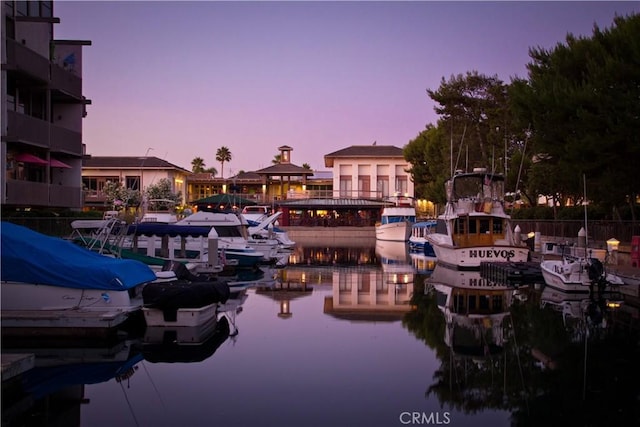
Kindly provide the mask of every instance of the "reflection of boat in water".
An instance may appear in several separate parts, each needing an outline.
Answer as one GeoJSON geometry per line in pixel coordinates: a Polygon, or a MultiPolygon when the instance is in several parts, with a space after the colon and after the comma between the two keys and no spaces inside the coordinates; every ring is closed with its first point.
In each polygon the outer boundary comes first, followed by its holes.
{"type": "Polygon", "coordinates": [[[431,274],[436,267],[437,262],[437,258],[433,256],[428,256],[421,253],[411,252],[410,257],[413,265],[415,269],[417,274],[431,274]]]}
{"type": "Polygon", "coordinates": [[[378,256],[382,267],[383,275],[383,280],[388,284],[392,284],[398,286],[406,285],[410,283],[413,284],[416,270],[409,253],[409,245],[405,242],[376,241],[376,253],[378,256]]]}
{"type": "Polygon", "coordinates": [[[146,329],[142,352],[144,359],[152,363],[187,363],[203,361],[211,356],[227,339],[230,335],[230,325],[228,320],[224,315],[217,319],[212,319],[205,324],[194,327],[151,327],[146,329]]]}
{"type": "Polygon", "coordinates": [[[503,322],[510,315],[509,308],[513,299],[513,290],[486,288],[462,288],[448,284],[439,283],[432,286],[436,294],[436,300],[438,307],[444,314],[446,323],[445,338],[445,343],[452,349],[453,353],[460,356],[483,357],[502,352],[505,340],[503,322]]]}
{"type": "Polygon", "coordinates": [[[496,282],[482,277],[480,271],[470,270],[461,270],[450,268],[439,263],[434,269],[427,281],[431,283],[443,284],[453,286],[460,288],[477,289],[503,289],[508,290],[513,288],[506,283],[496,282]]]}
{"type": "Polygon", "coordinates": [[[29,425],[74,425],[70,419],[70,414],[80,413],[81,405],[89,403],[85,396],[85,385],[103,383],[114,379],[118,382],[127,381],[135,373],[136,365],[143,360],[138,341],[123,341],[102,346],[88,347],[85,340],[76,343],[68,342],[66,346],[31,337],[25,346],[9,346],[3,338],[3,354],[34,354],[34,367],[11,379],[3,382],[2,425],[25,425],[25,420],[29,419],[29,425]]]}
{"type": "Polygon", "coordinates": [[[551,307],[562,314],[563,322],[566,327],[571,323],[581,323],[588,320],[589,325],[607,327],[606,316],[608,311],[619,308],[624,298],[619,292],[605,292],[597,294],[573,293],[560,291],[548,286],[543,289],[540,299],[540,304],[541,308],[551,307]]]}

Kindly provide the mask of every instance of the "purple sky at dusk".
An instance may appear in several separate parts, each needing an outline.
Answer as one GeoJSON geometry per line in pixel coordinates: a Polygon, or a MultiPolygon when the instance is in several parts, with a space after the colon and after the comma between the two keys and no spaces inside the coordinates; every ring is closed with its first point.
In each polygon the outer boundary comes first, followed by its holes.
{"type": "Polygon", "coordinates": [[[220,146],[228,146],[234,159],[224,165],[224,176],[269,167],[280,145],[291,145],[293,164],[308,163],[313,169],[324,170],[324,155],[352,145],[380,144],[402,147],[438,118],[425,89],[437,89],[444,78],[474,70],[509,83],[514,76],[526,77],[529,47],[551,48],[565,41],[566,34],[591,37],[594,22],[602,29],[611,27],[614,16],[640,12],[638,2],[365,2],[295,2],[143,1],[137,2],[55,1],[54,12],[62,21],[54,27],[55,39],[92,40],[92,45],[83,49],[83,92],[91,101],[83,130],[88,155],[143,156],[148,153],[191,171],[192,158],[203,157],[206,167],[221,169],[214,155],[220,146]]]}

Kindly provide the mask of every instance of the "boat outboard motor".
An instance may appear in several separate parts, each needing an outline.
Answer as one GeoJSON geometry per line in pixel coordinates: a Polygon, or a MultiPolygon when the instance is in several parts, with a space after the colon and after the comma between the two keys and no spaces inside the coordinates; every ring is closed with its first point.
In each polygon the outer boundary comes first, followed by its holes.
{"type": "Polygon", "coordinates": [[[588,268],[588,274],[590,281],[594,282],[599,280],[603,276],[604,272],[604,268],[602,262],[595,258],[591,258],[588,268]]]}

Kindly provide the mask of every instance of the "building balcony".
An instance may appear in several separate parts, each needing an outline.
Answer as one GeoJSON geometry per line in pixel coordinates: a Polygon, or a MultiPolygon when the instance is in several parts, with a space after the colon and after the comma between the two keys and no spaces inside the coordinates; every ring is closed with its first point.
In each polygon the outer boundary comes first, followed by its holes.
{"type": "Polygon", "coordinates": [[[6,180],[6,205],[49,207],[79,209],[82,207],[81,194],[81,187],[68,186],[21,180],[6,180]]]}
{"type": "Polygon", "coordinates": [[[50,140],[50,150],[53,152],[61,152],[73,155],[81,156],[83,154],[82,141],[82,136],[80,132],[76,132],[72,130],[50,124],[51,139],[50,140]]]}
{"type": "Polygon", "coordinates": [[[12,142],[20,142],[45,148],[49,148],[49,128],[50,124],[46,121],[24,114],[11,110],[7,110],[7,133],[6,140],[12,142]]]}
{"type": "Polygon", "coordinates": [[[65,69],[55,64],[51,64],[51,81],[50,88],[52,91],[59,92],[67,96],[72,100],[74,99],[78,101],[82,100],[82,79],[71,71],[65,69]]]}
{"type": "Polygon", "coordinates": [[[33,79],[44,82],[48,82],[50,78],[50,63],[48,59],[26,47],[14,40],[7,38],[6,43],[7,64],[5,66],[8,71],[14,71],[28,75],[33,79]]]}
{"type": "Polygon", "coordinates": [[[49,186],[49,206],[51,207],[75,209],[82,209],[82,191],[81,187],[77,187],[61,185],[51,184],[49,186]]]}

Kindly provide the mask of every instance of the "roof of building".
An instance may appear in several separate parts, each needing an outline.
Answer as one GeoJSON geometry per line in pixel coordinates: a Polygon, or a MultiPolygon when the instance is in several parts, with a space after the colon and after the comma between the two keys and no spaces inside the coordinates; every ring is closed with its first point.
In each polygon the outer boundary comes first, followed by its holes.
{"type": "Polygon", "coordinates": [[[404,160],[403,149],[395,146],[387,145],[354,145],[331,153],[324,156],[325,160],[325,167],[333,167],[334,158],[368,158],[391,157],[402,158],[404,160]]]}
{"type": "Polygon", "coordinates": [[[295,199],[278,202],[278,205],[285,207],[293,208],[298,207],[319,209],[324,208],[332,209],[335,208],[372,208],[388,206],[389,202],[371,200],[367,199],[295,199]]]}
{"type": "Polygon", "coordinates": [[[134,156],[129,157],[123,156],[88,156],[83,158],[82,164],[83,168],[118,169],[176,169],[187,173],[191,173],[190,171],[166,161],[156,157],[134,156]]]}
{"type": "Polygon", "coordinates": [[[313,175],[314,172],[310,169],[307,169],[293,164],[287,163],[280,163],[258,170],[254,172],[261,175],[286,175],[308,176],[313,175]]]}

